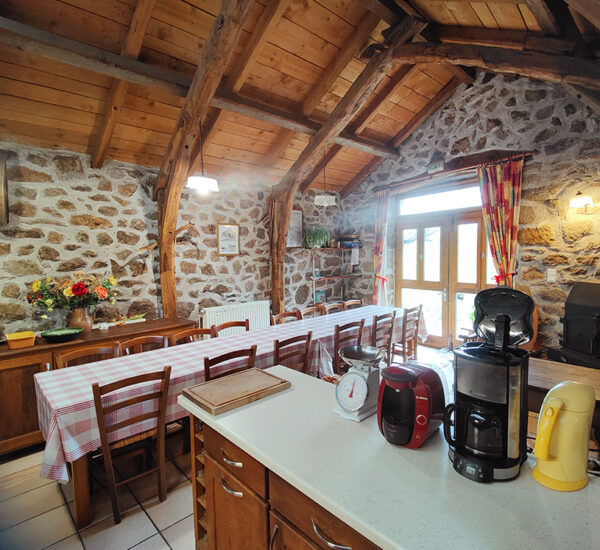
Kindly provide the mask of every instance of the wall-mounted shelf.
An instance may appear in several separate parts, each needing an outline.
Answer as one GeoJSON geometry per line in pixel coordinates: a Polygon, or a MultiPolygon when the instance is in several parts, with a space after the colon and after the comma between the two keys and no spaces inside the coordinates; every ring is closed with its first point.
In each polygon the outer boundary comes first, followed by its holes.
{"type": "MultiPolygon", "coordinates": [[[[351,251],[356,247],[326,247],[322,248],[315,248],[311,249],[312,269],[311,282],[312,280],[313,301],[316,302],[316,286],[317,282],[336,281],[362,277],[362,273],[349,273],[334,275],[315,275],[315,255],[321,252],[325,253],[335,251],[342,251],[341,258],[341,265],[339,271],[350,271],[351,267],[350,263],[351,259],[351,251]],[[346,252],[350,252],[350,254],[345,254],[346,252]]],[[[340,290],[339,300],[344,300],[345,289],[345,285],[342,283],[340,290]]]]}
{"type": "Polygon", "coordinates": [[[312,276],[312,280],[314,281],[323,280],[335,280],[340,279],[355,278],[360,277],[363,275],[360,273],[355,273],[353,274],[338,275],[330,276],[312,276]]]}

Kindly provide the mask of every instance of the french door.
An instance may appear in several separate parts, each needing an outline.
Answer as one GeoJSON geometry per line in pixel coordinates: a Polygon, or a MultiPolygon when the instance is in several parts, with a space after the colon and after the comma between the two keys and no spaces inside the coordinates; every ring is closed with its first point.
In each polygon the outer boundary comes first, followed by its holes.
{"type": "Polygon", "coordinates": [[[479,290],[493,285],[494,270],[492,262],[488,260],[488,248],[480,209],[451,214],[401,216],[396,225],[396,303],[407,308],[422,304],[426,329],[428,336],[426,344],[437,347],[452,347],[462,342],[458,337],[472,330],[474,297],[479,290]]]}

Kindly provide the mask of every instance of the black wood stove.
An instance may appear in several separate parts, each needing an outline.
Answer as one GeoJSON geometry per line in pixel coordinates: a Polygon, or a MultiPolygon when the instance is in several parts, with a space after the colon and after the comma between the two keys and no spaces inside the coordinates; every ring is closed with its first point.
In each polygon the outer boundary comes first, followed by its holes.
{"type": "Polygon", "coordinates": [[[562,348],[548,348],[548,359],[567,363],[600,369],[600,283],[575,282],[565,304],[565,313],[561,321],[563,325],[563,334],[560,340],[562,348]]]}

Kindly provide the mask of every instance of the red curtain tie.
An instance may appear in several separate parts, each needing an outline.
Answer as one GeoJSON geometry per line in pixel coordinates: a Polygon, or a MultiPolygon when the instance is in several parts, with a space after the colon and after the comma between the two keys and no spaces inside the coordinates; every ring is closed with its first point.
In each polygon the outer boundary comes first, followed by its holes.
{"type": "Polygon", "coordinates": [[[375,275],[375,278],[378,279],[382,280],[385,284],[387,281],[388,280],[384,277],[378,276],[380,275],[375,275]]]}
{"type": "Polygon", "coordinates": [[[497,285],[500,285],[500,281],[508,279],[508,278],[517,274],[516,270],[515,272],[510,273],[508,274],[504,274],[493,276],[497,285]]]}

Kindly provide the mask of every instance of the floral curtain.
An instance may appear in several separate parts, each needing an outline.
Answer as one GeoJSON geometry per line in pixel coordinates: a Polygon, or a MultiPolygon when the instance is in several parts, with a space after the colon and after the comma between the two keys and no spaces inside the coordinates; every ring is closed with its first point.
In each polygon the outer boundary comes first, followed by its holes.
{"type": "Polygon", "coordinates": [[[483,207],[483,216],[491,254],[498,274],[496,281],[499,285],[513,286],[513,277],[515,273],[517,239],[523,163],[523,158],[516,160],[510,160],[491,165],[478,167],[478,171],[483,207]]]}
{"type": "Polygon", "coordinates": [[[377,204],[375,231],[374,258],[374,283],[372,303],[375,305],[387,305],[385,286],[386,281],[385,276],[385,254],[388,210],[390,197],[390,190],[383,190],[376,193],[376,206],[377,204]]]}

